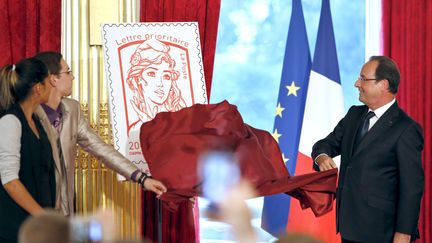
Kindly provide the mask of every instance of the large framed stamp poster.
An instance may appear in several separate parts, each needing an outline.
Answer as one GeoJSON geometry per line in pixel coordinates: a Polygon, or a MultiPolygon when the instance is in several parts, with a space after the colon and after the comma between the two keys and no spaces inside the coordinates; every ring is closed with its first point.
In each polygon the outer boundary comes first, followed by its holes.
{"type": "Polygon", "coordinates": [[[194,22],[178,22],[167,23],[142,23],[102,24],[102,37],[106,76],[108,83],[109,107],[115,148],[117,149],[145,172],[149,172],[140,148],[139,135],[141,124],[154,118],[158,112],[165,112],[176,111],[197,103],[206,104],[207,98],[199,36],[198,24],[194,22]]]}

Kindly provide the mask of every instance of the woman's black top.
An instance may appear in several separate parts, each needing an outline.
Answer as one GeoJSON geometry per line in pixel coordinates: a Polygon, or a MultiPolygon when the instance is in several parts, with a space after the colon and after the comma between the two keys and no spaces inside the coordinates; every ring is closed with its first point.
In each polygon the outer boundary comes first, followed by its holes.
{"type": "MultiPolygon", "coordinates": [[[[44,208],[53,208],[55,205],[55,167],[52,155],[51,145],[49,141],[46,133],[37,117],[33,116],[32,118],[35,123],[39,133],[39,138],[34,134],[29,125],[20,106],[15,105],[3,115],[10,114],[15,115],[20,121],[22,129],[20,156],[20,162],[19,179],[29,192],[34,199],[44,208]]],[[[0,242],[16,242],[18,231],[20,226],[29,214],[14,201],[5,190],[3,186],[0,186],[0,242]]]]}

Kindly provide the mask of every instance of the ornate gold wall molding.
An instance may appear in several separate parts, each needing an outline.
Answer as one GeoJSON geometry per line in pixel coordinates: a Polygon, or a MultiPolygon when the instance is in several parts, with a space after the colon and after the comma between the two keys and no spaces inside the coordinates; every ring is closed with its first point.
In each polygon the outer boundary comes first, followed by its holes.
{"type": "MultiPolygon", "coordinates": [[[[62,0],[62,53],[65,59],[70,65],[75,78],[71,97],[81,102],[81,107],[91,126],[106,142],[112,144],[112,136],[109,118],[107,86],[104,70],[102,47],[98,43],[94,36],[101,35],[98,29],[99,22],[135,22],[139,21],[139,0],[109,0],[109,4],[104,0],[62,0]],[[101,3],[104,7],[103,12],[109,13],[109,19],[105,19],[101,16],[93,16],[101,14],[101,3]]],[[[108,169],[94,157],[80,149],[77,156],[75,177],[76,203],[77,214],[90,215],[97,209],[105,209],[113,211],[120,235],[125,239],[140,239],[140,230],[141,202],[139,186],[134,183],[117,181],[117,174],[108,169]]]]}

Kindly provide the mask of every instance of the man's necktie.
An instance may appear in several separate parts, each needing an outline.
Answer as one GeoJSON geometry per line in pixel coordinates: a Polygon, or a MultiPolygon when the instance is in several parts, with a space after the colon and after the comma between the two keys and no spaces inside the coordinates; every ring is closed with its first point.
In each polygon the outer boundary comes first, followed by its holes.
{"type": "Polygon", "coordinates": [[[375,115],[375,113],[371,111],[369,111],[363,119],[361,124],[357,131],[355,139],[354,148],[355,149],[357,148],[361,141],[368,131],[369,130],[370,118],[374,117],[375,115]]]}
{"type": "Polygon", "coordinates": [[[58,116],[57,116],[55,120],[54,120],[52,124],[59,134],[60,134],[61,130],[62,126],[61,128],[62,122],[62,116],[60,115],[58,116]]]}

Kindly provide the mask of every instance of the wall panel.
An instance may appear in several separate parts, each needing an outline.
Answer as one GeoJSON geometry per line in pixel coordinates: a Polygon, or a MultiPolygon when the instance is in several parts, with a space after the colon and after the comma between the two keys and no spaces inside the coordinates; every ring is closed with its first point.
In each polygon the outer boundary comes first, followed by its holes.
{"type": "MultiPolygon", "coordinates": [[[[80,101],[82,110],[92,128],[108,143],[112,144],[112,135],[110,127],[108,105],[107,82],[104,71],[102,47],[94,36],[100,33],[99,22],[134,22],[139,20],[139,0],[110,0],[110,5],[103,0],[62,0],[62,53],[65,59],[70,65],[75,78],[71,97],[80,101]],[[109,9],[102,12],[109,12],[109,18],[104,18],[92,16],[101,12],[99,8],[102,4],[109,9]]],[[[120,235],[125,239],[138,239],[140,234],[140,187],[134,183],[117,181],[116,173],[108,169],[99,161],[79,148],[76,163],[75,183],[76,201],[76,209],[78,214],[90,216],[98,209],[105,209],[113,212],[120,235]]]]}

